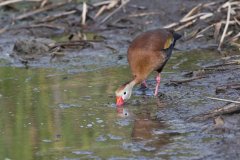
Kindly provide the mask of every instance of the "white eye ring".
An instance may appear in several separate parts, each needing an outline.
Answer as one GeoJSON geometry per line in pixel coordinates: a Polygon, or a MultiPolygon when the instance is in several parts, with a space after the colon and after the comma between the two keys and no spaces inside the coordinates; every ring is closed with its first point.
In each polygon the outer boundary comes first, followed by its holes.
{"type": "Polygon", "coordinates": [[[125,90],[124,95],[126,95],[126,91],[125,90]]]}

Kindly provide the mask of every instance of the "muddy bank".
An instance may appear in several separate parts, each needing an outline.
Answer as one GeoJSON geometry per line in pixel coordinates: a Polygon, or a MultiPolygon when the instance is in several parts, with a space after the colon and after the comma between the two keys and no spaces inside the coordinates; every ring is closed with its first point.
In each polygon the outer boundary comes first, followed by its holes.
{"type": "MultiPolygon", "coordinates": [[[[80,68],[101,68],[105,66],[112,66],[122,64],[126,65],[126,53],[128,45],[133,38],[140,33],[149,29],[160,28],[178,21],[192,9],[197,6],[202,4],[202,8],[197,8],[195,12],[201,14],[206,12],[210,14],[225,16],[226,9],[219,13],[214,11],[216,7],[223,5],[226,1],[223,0],[212,4],[207,7],[205,6],[211,2],[207,0],[203,1],[155,1],[148,3],[144,1],[132,0],[125,4],[118,3],[100,13],[97,12],[103,7],[108,5],[100,5],[94,1],[87,3],[88,11],[86,15],[86,19],[83,25],[83,11],[84,7],[82,3],[78,3],[74,1],[62,1],[58,3],[54,3],[48,2],[47,4],[22,2],[2,6],[3,12],[1,15],[1,33],[0,37],[1,49],[0,51],[1,65],[33,66],[44,67],[42,66],[60,67],[64,65],[80,68]],[[96,17],[97,13],[100,16],[96,17]]],[[[222,20],[218,17],[214,16],[206,21],[200,19],[193,26],[185,27],[178,31],[184,37],[177,44],[176,49],[183,51],[195,49],[207,49],[216,50],[218,46],[214,29],[209,30],[202,32],[213,21],[222,20]],[[199,33],[194,34],[194,31],[199,31],[199,33]],[[198,39],[194,35],[199,37],[198,39]]],[[[229,49],[224,48],[225,54],[234,53],[239,53],[239,49],[230,47],[229,49]]],[[[236,27],[231,34],[237,33],[239,26],[236,27]]],[[[174,27],[171,29],[179,29],[174,27]]],[[[219,29],[223,30],[223,26],[219,29]]],[[[221,37],[219,33],[218,39],[221,37]]]]}

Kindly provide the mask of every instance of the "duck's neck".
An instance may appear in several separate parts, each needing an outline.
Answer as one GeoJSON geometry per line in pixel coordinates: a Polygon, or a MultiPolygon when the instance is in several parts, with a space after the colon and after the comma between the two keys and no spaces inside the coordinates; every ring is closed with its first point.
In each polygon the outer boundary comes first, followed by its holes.
{"type": "Polygon", "coordinates": [[[137,83],[136,79],[134,79],[128,83],[131,88],[133,88],[137,83]]]}

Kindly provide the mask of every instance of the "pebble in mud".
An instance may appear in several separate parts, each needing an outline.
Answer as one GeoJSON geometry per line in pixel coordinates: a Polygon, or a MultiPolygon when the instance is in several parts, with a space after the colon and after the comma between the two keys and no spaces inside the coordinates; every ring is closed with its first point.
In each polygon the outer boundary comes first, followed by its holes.
{"type": "Polygon", "coordinates": [[[103,135],[101,135],[95,139],[97,140],[95,141],[101,142],[105,141],[109,138],[111,140],[120,140],[124,139],[120,136],[118,136],[111,134],[107,134],[107,136],[103,135]]]}
{"type": "Polygon", "coordinates": [[[93,124],[87,124],[88,129],[89,128],[93,127],[93,124]]]}
{"type": "Polygon", "coordinates": [[[95,122],[99,123],[103,123],[103,120],[100,120],[100,119],[95,122]]]}
{"type": "Polygon", "coordinates": [[[146,146],[146,144],[142,142],[137,142],[139,143],[123,143],[123,149],[128,150],[135,152],[138,152],[142,150],[144,151],[148,151],[150,152],[156,150],[156,148],[148,146],[146,146]]]}
{"type": "Polygon", "coordinates": [[[121,127],[130,125],[130,120],[128,119],[121,119],[116,122],[115,123],[121,126],[121,127]]]}
{"type": "Polygon", "coordinates": [[[43,141],[43,142],[47,143],[51,143],[52,141],[53,140],[45,139],[41,141],[43,141]]]}
{"type": "Polygon", "coordinates": [[[95,139],[97,140],[95,141],[102,142],[108,140],[106,139],[108,138],[103,135],[101,135],[95,139]]]}
{"type": "Polygon", "coordinates": [[[62,103],[58,104],[58,107],[62,109],[65,109],[75,107],[82,107],[78,104],[79,105],[73,104],[62,103]]]}
{"type": "Polygon", "coordinates": [[[110,134],[108,134],[108,137],[112,140],[121,140],[122,138],[122,137],[110,134]]]}
{"type": "Polygon", "coordinates": [[[39,88],[35,88],[34,87],[33,92],[40,92],[39,88]]]}
{"type": "Polygon", "coordinates": [[[86,155],[93,154],[93,152],[87,151],[74,151],[71,153],[78,155],[86,155]]]}
{"type": "Polygon", "coordinates": [[[219,116],[215,118],[214,121],[214,125],[215,127],[219,127],[223,126],[225,122],[224,121],[223,117],[219,116]]]}

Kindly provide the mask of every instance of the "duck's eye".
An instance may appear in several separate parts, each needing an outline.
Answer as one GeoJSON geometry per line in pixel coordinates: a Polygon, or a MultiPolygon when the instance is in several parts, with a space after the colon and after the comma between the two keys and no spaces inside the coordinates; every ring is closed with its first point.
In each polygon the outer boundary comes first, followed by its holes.
{"type": "Polygon", "coordinates": [[[124,95],[126,95],[126,92],[124,92],[124,95]]]}

